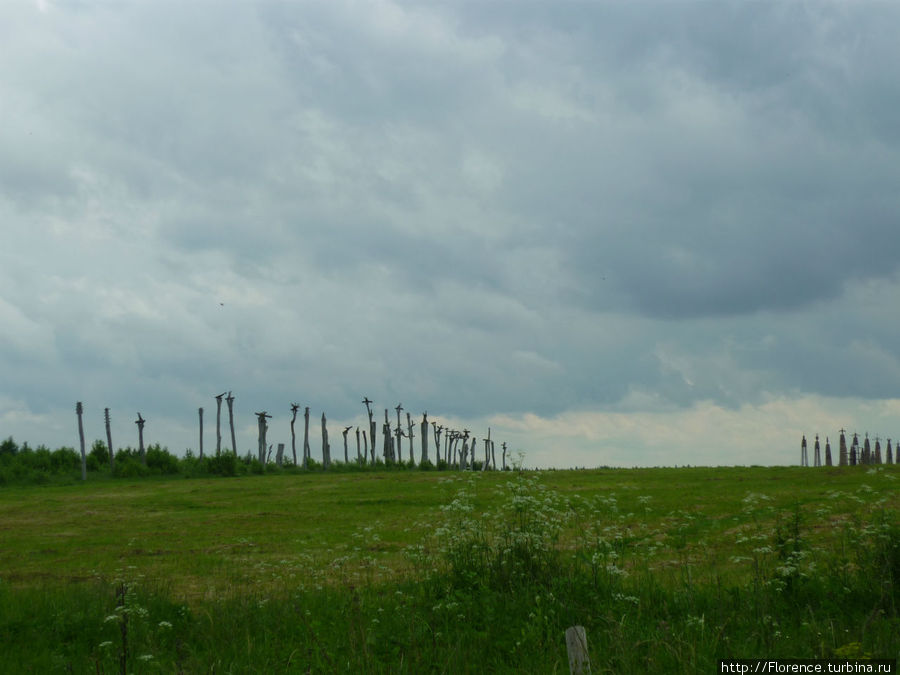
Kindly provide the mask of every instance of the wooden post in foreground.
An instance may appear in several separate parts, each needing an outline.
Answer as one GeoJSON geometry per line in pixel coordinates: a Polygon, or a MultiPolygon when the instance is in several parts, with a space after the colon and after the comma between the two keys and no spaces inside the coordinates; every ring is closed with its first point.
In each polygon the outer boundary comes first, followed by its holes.
{"type": "Polygon", "coordinates": [[[570,671],[570,675],[589,675],[591,671],[587,646],[585,630],[583,626],[572,626],[567,629],[565,635],[570,671]]]}
{"type": "Polygon", "coordinates": [[[199,458],[202,459],[203,457],[203,408],[199,407],[198,411],[199,415],[199,458]]]}
{"type": "Polygon", "coordinates": [[[111,472],[114,472],[114,452],[111,437],[109,408],[105,408],[104,416],[105,418],[105,424],[108,446],[111,472]]]}
{"type": "Polygon", "coordinates": [[[78,427],[80,442],[81,457],[82,461],[81,465],[82,469],[82,480],[86,481],[86,456],[84,435],[82,418],[83,410],[82,404],[80,401],[76,403],[76,412],[78,420],[78,427]]]}

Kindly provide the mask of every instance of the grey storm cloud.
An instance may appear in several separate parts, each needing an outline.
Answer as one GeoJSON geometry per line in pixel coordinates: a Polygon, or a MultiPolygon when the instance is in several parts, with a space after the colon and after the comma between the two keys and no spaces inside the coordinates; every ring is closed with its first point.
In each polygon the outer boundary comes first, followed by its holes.
{"type": "Polygon", "coordinates": [[[894,316],[898,287],[898,45],[892,33],[900,8],[886,3],[353,3],[105,3],[9,2],[0,9],[0,86],[0,238],[0,353],[6,398],[33,414],[56,414],[81,397],[180,419],[224,388],[235,389],[240,406],[276,409],[301,398],[343,420],[359,414],[361,395],[459,417],[594,410],[679,409],[707,401],[732,409],[784,395],[891,397],[900,368],[894,316]]]}

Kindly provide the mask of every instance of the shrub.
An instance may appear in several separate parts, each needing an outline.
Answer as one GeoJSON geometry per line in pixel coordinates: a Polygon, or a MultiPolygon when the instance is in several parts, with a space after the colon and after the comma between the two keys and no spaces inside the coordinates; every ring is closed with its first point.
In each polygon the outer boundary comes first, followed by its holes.
{"type": "Polygon", "coordinates": [[[179,459],[170,453],[167,448],[162,448],[159,444],[149,445],[145,453],[147,467],[152,473],[156,473],[170,475],[179,473],[179,459]]]}

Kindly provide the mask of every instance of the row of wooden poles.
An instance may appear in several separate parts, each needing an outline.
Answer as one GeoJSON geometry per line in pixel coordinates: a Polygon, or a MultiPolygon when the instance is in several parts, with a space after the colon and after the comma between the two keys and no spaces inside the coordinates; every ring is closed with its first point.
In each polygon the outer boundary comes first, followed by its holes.
{"type": "MultiPolygon", "coordinates": [[[[886,441],[886,451],[883,459],[880,438],[876,436],[874,448],[870,444],[868,433],[866,433],[862,447],[860,447],[858,434],[854,433],[850,447],[846,444],[845,429],[840,429],[838,466],[845,466],[887,464],[893,464],[895,459],[890,437],[886,441]]],[[[816,433],[814,447],[813,466],[823,466],[819,436],[816,433]]],[[[801,443],[801,466],[810,466],[806,435],[803,435],[801,443]]],[[[826,436],[824,462],[824,466],[832,466],[832,454],[829,440],[826,436]]],[[[896,461],[900,464],[900,440],[896,447],[896,461]]]]}
{"type": "MultiPolygon", "coordinates": [[[[468,429],[456,430],[432,420],[429,424],[427,412],[423,413],[421,422],[417,424],[407,411],[405,430],[401,422],[402,403],[394,407],[398,420],[392,429],[388,408],[384,410],[381,456],[386,464],[403,462],[403,438],[407,439],[407,462],[415,463],[415,440],[417,425],[420,451],[419,465],[430,463],[429,436],[434,437],[434,463],[444,462],[448,467],[475,470],[478,440],[468,429]]],[[[355,426],[356,462],[360,464],[376,464],[376,427],[371,400],[366,397],[361,402],[366,406],[368,429],[355,426]]],[[[235,398],[230,391],[216,395],[216,456],[222,452],[222,401],[226,401],[231,438],[231,453],[237,455],[233,405],[235,398]]],[[[267,444],[268,421],[272,416],[265,411],[255,413],[258,424],[258,460],[264,467],[271,459],[272,446],[267,444]]],[[[483,442],[484,457],[480,470],[497,469],[495,444],[489,427],[483,442]]],[[[321,415],[322,448],[322,466],[327,470],[333,462],[325,412],[321,415]]],[[[309,435],[310,407],[304,407],[304,427],[301,465],[308,469],[311,458],[309,435]]],[[[86,479],[86,456],[83,423],[83,404],[77,401],[76,408],[82,460],[82,478],[86,479]]],[[[298,465],[295,426],[300,406],[292,402],[290,409],[292,413],[290,424],[293,464],[298,465]]],[[[111,471],[116,467],[111,434],[110,408],[104,408],[104,416],[111,471]]],[[[143,433],[146,419],[138,412],[138,449],[141,462],[147,464],[143,433]]],[[[204,458],[204,407],[198,409],[199,423],[199,458],[204,458]]],[[[348,436],[353,424],[342,429],[344,462],[350,463],[348,436]]],[[[275,461],[279,467],[284,464],[284,443],[278,443],[275,461]]],[[[507,445],[505,441],[501,445],[501,469],[507,470],[507,445]]]]}

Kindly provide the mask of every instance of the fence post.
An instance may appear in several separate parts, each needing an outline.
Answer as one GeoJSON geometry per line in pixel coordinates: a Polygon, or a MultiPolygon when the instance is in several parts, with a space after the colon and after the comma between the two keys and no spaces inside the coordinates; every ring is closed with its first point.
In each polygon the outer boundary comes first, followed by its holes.
{"type": "Polygon", "coordinates": [[[565,632],[566,642],[570,671],[570,675],[589,675],[591,671],[587,647],[585,627],[579,625],[570,627],[565,632]]]}

